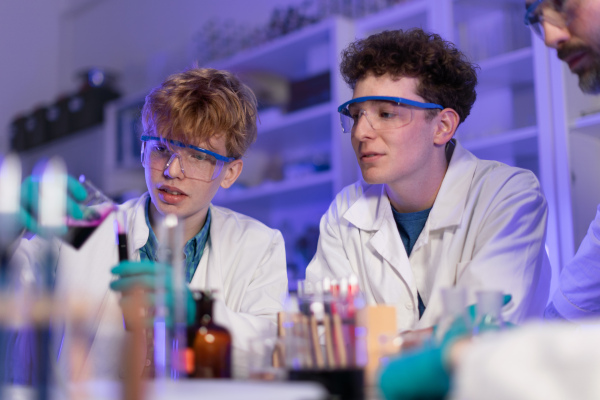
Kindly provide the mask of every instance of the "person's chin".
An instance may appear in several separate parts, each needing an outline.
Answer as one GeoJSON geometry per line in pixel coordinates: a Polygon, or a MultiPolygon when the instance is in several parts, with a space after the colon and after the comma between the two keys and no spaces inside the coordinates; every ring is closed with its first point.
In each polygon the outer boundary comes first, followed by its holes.
{"type": "Polygon", "coordinates": [[[369,184],[380,184],[385,183],[384,180],[379,174],[375,173],[375,171],[364,170],[360,172],[362,172],[362,176],[363,180],[364,181],[369,184]]]}
{"type": "Polygon", "coordinates": [[[600,93],[600,57],[595,57],[589,56],[582,60],[571,68],[571,72],[577,74],[579,82],[578,82],[580,90],[585,93],[595,95],[600,93]]]}
{"type": "Polygon", "coordinates": [[[579,87],[581,91],[587,94],[594,95],[600,94],[600,65],[596,70],[592,71],[586,71],[578,74],[579,80],[579,87]]]}
{"type": "Polygon", "coordinates": [[[595,95],[600,94],[600,67],[599,70],[594,73],[590,73],[587,71],[584,73],[578,74],[579,78],[579,88],[583,93],[595,95]]]}

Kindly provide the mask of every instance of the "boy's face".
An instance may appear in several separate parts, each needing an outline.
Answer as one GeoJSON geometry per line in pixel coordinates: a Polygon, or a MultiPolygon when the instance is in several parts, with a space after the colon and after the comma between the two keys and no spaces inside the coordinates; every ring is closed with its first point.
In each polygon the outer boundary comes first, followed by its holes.
{"type": "MultiPolygon", "coordinates": [[[[435,147],[434,142],[434,135],[436,124],[436,117],[429,121],[426,117],[426,110],[416,108],[412,111],[413,115],[410,123],[400,128],[379,130],[374,130],[365,116],[359,117],[352,132],[352,143],[364,180],[371,184],[385,184],[393,186],[405,182],[417,182],[423,177],[428,175],[435,147]]],[[[426,101],[416,94],[415,90],[418,84],[418,79],[405,77],[394,79],[387,74],[379,77],[370,74],[358,81],[354,89],[353,98],[369,96],[384,96],[399,97],[422,102],[426,101]]]]}
{"type": "MultiPolygon", "coordinates": [[[[233,184],[239,175],[243,162],[239,160],[235,160],[229,163],[225,163],[221,172],[217,178],[211,181],[207,180],[200,180],[186,177],[182,171],[179,157],[174,157],[168,168],[164,170],[150,168],[149,166],[145,166],[145,179],[152,203],[156,209],[161,215],[174,214],[180,219],[199,224],[204,220],[210,203],[220,187],[228,188],[233,184]]],[[[225,140],[222,134],[212,140],[210,144],[206,143],[194,143],[195,146],[207,149],[222,155],[226,155],[225,140]]],[[[146,146],[146,156],[148,158],[149,146],[146,146]]]]}

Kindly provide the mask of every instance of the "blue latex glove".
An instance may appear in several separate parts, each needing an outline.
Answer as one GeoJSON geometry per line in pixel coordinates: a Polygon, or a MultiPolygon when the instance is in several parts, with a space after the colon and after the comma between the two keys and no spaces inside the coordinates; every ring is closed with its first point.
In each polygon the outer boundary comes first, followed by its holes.
{"type": "MultiPolygon", "coordinates": [[[[37,217],[39,198],[39,182],[36,177],[29,175],[23,182],[21,186],[21,194],[20,199],[21,203],[20,216],[21,222],[26,229],[33,233],[40,233],[37,222],[37,217]]],[[[71,176],[68,176],[67,183],[68,196],[67,197],[67,215],[75,219],[83,219],[83,212],[81,206],[77,203],[86,199],[87,193],[84,187],[80,184],[78,180],[71,176]]]]}
{"type": "Polygon", "coordinates": [[[446,369],[443,354],[446,347],[426,347],[420,350],[403,353],[399,358],[393,360],[383,369],[379,383],[381,391],[386,399],[390,400],[395,399],[443,399],[450,387],[450,376],[446,369]]]}
{"type": "MultiPolygon", "coordinates": [[[[477,309],[476,304],[473,304],[469,306],[468,305],[467,310],[468,314],[470,318],[472,325],[475,321],[477,316],[477,309]]],[[[510,294],[506,294],[503,298],[503,306],[505,306],[512,300],[512,296],[510,294]]]]}
{"type": "MultiPolygon", "coordinates": [[[[452,338],[456,338],[462,336],[464,336],[471,333],[470,328],[465,325],[459,321],[458,321],[453,324],[448,332],[444,336],[443,341],[447,341],[452,338]]],[[[466,310],[469,320],[471,327],[475,324],[476,319],[477,315],[477,304],[472,304],[467,307],[466,310]]],[[[509,293],[503,296],[503,306],[507,305],[512,299],[512,297],[509,293]]],[[[504,327],[514,327],[515,325],[507,321],[504,321],[504,327]]],[[[438,326],[434,324],[432,336],[435,337],[438,326]]]]}
{"type": "MultiPolygon", "coordinates": [[[[471,328],[477,315],[477,309],[475,304],[468,306],[466,312],[471,323],[462,319],[457,319],[450,327],[439,344],[429,341],[422,348],[402,353],[398,358],[393,360],[384,368],[380,377],[380,388],[386,399],[444,399],[449,389],[451,377],[447,368],[446,353],[457,340],[470,336],[472,332],[471,328]]],[[[512,295],[505,295],[503,301],[504,306],[512,300],[512,295]]]]}
{"type": "MultiPolygon", "coordinates": [[[[113,291],[121,292],[122,297],[120,302],[122,307],[127,303],[133,301],[130,297],[134,289],[143,289],[145,306],[149,308],[154,308],[156,302],[155,293],[157,286],[157,271],[159,267],[166,267],[165,280],[165,303],[169,311],[166,321],[169,327],[173,325],[172,317],[174,314],[174,305],[175,299],[172,278],[172,269],[169,265],[161,264],[147,260],[143,260],[138,262],[132,261],[124,261],[120,263],[111,270],[111,273],[118,276],[118,279],[111,282],[110,287],[113,291]]],[[[187,324],[191,325],[195,322],[196,308],[195,302],[189,289],[186,284],[185,289],[185,295],[187,311],[187,324]]],[[[153,322],[153,315],[148,315],[144,326],[151,326],[153,322]]]]}

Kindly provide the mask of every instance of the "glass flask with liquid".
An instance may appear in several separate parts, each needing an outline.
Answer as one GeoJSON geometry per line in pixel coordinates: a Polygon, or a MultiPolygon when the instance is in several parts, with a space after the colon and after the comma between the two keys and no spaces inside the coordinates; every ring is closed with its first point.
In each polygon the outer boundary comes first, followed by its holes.
{"type": "Polygon", "coordinates": [[[67,233],[60,238],[65,242],[68,243],[76,249],[79,249],[110,214],[117,209],[117,205],[109,198],[97,188],[82,174],[78,180],[86,190],[87,194],[86,199],[79,203],[83,206],[83,216],[81,219],[67,218],[67,233]]]}

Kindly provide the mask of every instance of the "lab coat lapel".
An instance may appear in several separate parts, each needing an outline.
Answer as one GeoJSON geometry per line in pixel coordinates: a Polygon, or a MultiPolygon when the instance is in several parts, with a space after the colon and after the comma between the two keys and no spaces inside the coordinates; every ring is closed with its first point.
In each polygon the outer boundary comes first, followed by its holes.
{"type": "Polygon", "coordinates": [[[364,246],[367,243],[393,267],[411,289],[415,287],[414,278],[407,255],[396,226],[391,209],[391,205],[388,198],[383,185],[367,185],[362,195],[358,199],[347,211],[344,215],[344,218],[361,230],[371,234],[362,241],[364,246]]]}
{"type": "Polygon", "coordinates": [[[218,212],[215,211],[211,205],[211,223],[209,236],[202,256],[190,283],[191,288],[200,290],[211,289],[215,289],[218,291],[215,295],[219,297],[228,295],[222,292],[223,288],[222,265],[225,265],[221,259],[222,254],[227,254],[220,251],[220,246],[227,245],[228,243],[226,238],[221,237],[222,233],[220,228],[223,224],[223,216],[218,212]]]}
{"type": "MultiPolygon", "coordinates": [[[[472,154],[465,149],[458,141],[455,141],[456,145],[446,173],[439,190],[429,217],[428,225],[429,229],[425,233],[431,231],[460,225],[464,214],[469,191],[472,183],[476,168],[476,163],[472,162],[475,158],[472,154]]],[[[417,243],[412,251],[415,251],[419,243],[417,243]]]]}
{"type": "Polygon", "coordinates": [[[139,251],[147,242],[149,234],[149,229],[146,223],[145,210],[147,200],[149,196],[147,192],[146,194],[142,195],[134,206],[132,212],[130,212],[127,219],[128,225],[128,238],[131,242],[129,245],[129,260],[140,260],[139,251]]]}

